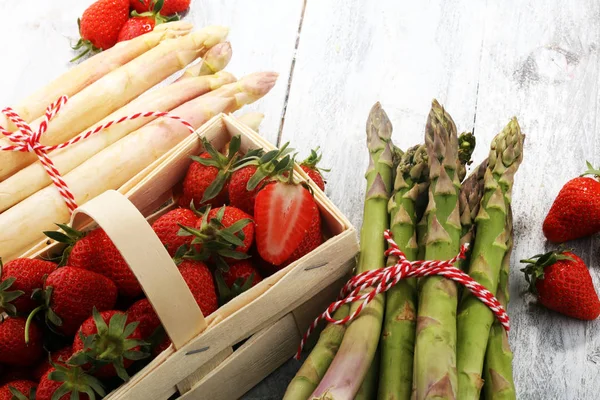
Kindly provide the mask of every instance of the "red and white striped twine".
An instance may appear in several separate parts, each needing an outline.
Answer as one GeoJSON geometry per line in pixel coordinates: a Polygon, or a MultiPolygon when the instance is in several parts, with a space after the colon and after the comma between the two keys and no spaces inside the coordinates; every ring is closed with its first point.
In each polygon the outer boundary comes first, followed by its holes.
{"type": "Polygon", "coordinates": [[[47,146],[41,144],[40,139],[47,129],[50,121],[57,115],[60,110],[68,101],[68,96],[61,96],[58,100],[47,107],[44,119],[40,124],[37,133],[10,107],[3,108],[2,113],[19,129],[12,133],[0,125],[0,132],[8,138],[14,145],[0,146],[0,151],[28,152],[35,153],[61,195],[70,211],[73,212],[77,207],[74,196],[52,161],[48,156],[48,152],[70,146],[116,124],[140,118],[155,117],[165,117],[178,121],[188,128],[192,134],[195,130],[192,125],[180,117],[172,115],[167,112],[150,112],[138,113],[128,116],[124,116],[116,120],[112,120],[87,131],[66,142],[57,145],[47,146]]]}
{"type": "Polygon", "coordinates": [[[408,261],[393,239],[390,230],[385,230],[384,236],[389,245],[386,256],[392,255],[398,257],[398,262],[393,266],[367,271],[353,277],[342,289],[337,301],[333,302],[320,316],[316,318],[302,338],[295,359],[300,359],[302,350],[308,338],[320,321],[325,320],[333,324],[346,324],[358,316],[363,309],[379,294],[385,292],[397,284],[400,280],[413,277],[422,277],[438,275],[454,281],[466,287],[471,293],[488,306],[508,333],[510,326],[508,314],[494,295],[464,272],[453,266],[459,259],[464,259],[468,245],[462,246],[458,255],[447,261],[427,260],[408,261]],[[336,320],[332,316],[342,305],[359,301],[363,301],[354,312],[341,320],[336,320]],[[361,295],[360,292],[369,288],[374,288],[369,292],[361,295]]]}

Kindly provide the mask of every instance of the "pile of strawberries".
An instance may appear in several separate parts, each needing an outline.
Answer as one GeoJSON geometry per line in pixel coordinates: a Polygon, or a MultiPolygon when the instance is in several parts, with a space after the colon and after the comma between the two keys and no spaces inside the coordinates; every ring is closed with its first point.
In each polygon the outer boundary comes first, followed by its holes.
{"type": "MultiPolygon", "coordinates": [[[[100,227],[84,233],[61,224],[62,231],[46,232],[52,239],[65,243],[66,249],[57,259],[49,260],[23,258],[10,261],[3,266],[0,276],[0,399],[26,398],[37,387],[36,400],[67,399],[75,392],[85,399],[104,394],[117,386],[171,344],[159,319],[136,278],[114,244],[100,227]]],[[[228,145],[228,155],[221,154],[209,142],[204,141],[205,152],[194,158],[179,189],[178,208],[170,210],[155,221],[152,227],[177,265],[183,278],[205,316],[210,315],[220,306],[261,281],[262,277],[278,271],[319,246],[323,242],[320,213],[309,186],[294,181],[292,172],[294,160],[288,147],[268,152],[258,149],[244,154],[240,152],[241,137],[234,137],[228,145]]],[[[321,159],[314,150],[302,167],[323,190],[324,182],[316,164],[321,159]]]]}
{"type": "Polygon", "coordinates": [[[179,19],[179,14],[189,9],[191,0],[98,0],[87,8],[78,22],[81,39],[74,45],[74,50],[83,50],[78,58],[91,51],[107,50],[119,42],[131,39],[153,30],[156,25],[165,22],[179,19]]]}
{"type": "MultiPolygon", "coordinates": [[[[568,316],[584,320],[595,320],[600,314],[600,302],[588,269],[584,261],[570,250],[566,250],[562,244],[557,251],[535,256],[531,259],[521,261],[528,264],[523,270],[530,285],[530,291],[537,295],[539,302],[546,307],[568,316]]],[[[589,236],[600,232],[600,183],[598,179],[600,172],[587,162],[588,169],[584,175],[590,175],[594,177],[581,176],[568,181],[560,191],[543,223],[543,233],[550,242],[561,243],[589,236]]]]}

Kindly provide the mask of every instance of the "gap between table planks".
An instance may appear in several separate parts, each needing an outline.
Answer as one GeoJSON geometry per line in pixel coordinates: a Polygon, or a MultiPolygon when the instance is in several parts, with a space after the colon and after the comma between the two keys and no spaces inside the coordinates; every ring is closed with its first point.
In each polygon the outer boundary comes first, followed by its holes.
{"type": "MultiPolygon", "coordinates": [[[[333,168],[328,177],[327,194],[357,228],[361,226],[364,189],[363,173],[367,165],[364,126],[369,109],[375,101],[381,101],[395,128],[393,139],[402,148],[421,142],[431,99],[436,97],[451,113],[460,131],[474,130],[479,142],[474,157],[476,163],[487,155],[491,139],[513,116],[517,116],[526,136],[524,162],[517,176],[513,196],[516,244],[512,259],[510,314],[512,318],[511,343],[515,354],[514,373],[519,399],[593,399],[600,380],[600,321],[582,322],[565,318],[531,304],[531,298],[522,296],[526,286],[518,260],[553,247],[546,244],[541,229],[543,218],[563,183],[585,170],[585,160],[598,163],[599,74],[600,4],[593,1],[486,1],[480,2],[439,0],[415,3],[403,1],[325,1],[307,0],[291,87],[280,138],[303,150],[319,145],[324,149],[323,166],[333,168]]],[[[596,287],[600,288],[599,240],[594,238],[574,242],[578,254],[588,262],[596,287]]],[[[281,395],[299,364],[291,360],[278,374],[283,386],[273,396],[281,395]]]]}

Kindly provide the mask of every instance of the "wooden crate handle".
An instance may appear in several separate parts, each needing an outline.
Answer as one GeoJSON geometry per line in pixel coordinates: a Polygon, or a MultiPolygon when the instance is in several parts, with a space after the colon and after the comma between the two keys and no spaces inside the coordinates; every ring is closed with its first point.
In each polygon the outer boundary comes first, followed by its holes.
{"type": "Polygon", "coordinates": [[[82,205],[73,212],[70,223],[73,227],[78,219],[90,217],[106,232],[128,264],[141,285],[147,297],[153,306],[175,348],[180,348],[206,328],[206,322],[200,309],[170,256],[144,217],[133,204],[117,191],[109,190],[82,205]]]}

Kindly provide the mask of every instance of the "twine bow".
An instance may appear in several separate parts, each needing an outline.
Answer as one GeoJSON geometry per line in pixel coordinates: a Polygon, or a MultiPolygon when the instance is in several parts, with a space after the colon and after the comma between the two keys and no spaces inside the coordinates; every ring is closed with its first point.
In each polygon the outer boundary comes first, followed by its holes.
{"type": "Polygon", "coordinates": [[[10,107],[3,108],[2,113],[19,129],[12,133],[0,125],[0,132],[14,144],[0,146],[0,151],[28,152],[36,155],[65,202],[70,212],[74,211],[77,207],[74,196],[52,161],[48,156],[49,151],[65,148],[114,125],[127,121],[149,117],[166,117],[180,122],[192,132],[196,131],[191,124],[179,117],[172,115],[167,112],[150,112],[138,113],[128,116],[124,116],[116,120],[109,121],[85,132],[66,142],[56,145],[48,146],[40,144],[40,138],[47,130],[50,122],[68,102],[68,96],[61,96],[58,100],[47,107],[44,118],[36,132],[10,107]]]}
{"type": "Polygon", "coordinates": [[[510,329],[509,317],[505,310],[492,293],[454,265],[460,259],[464,259],[468,245],[462,246],[458,255],[449,260],[444,261],[432,260],[425,260],[409,261],[393,239],[390,230],[385,230],[384,235],[389,247],[385,253],[386,257],[392,255],[398,257],[398,261],[395,265],[379,269],[366,271],[351,278],[342,289],[337,301],[333,302],[321,315],[316,318],[302,338],[295,359],[300,359],[302,350],[308,338],[320,321],[325,320],[333,324],[345,324],[355,319],[366,306],[379,294],[385,292],[397,284],[400,280],[415,277],[422,277],[438,275],[454,281],[465,287],[491,310],[508,333],[510,329]],[[353,313],[342,319],[336,320],[332,316],[342,305],[359,301],[363,301],[353,313]],[[359,293],[367,288],[374,288],[368,292],[363,294],[359,293]]]}

